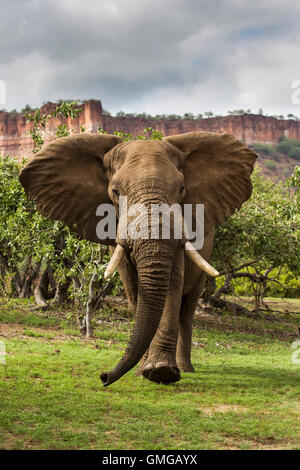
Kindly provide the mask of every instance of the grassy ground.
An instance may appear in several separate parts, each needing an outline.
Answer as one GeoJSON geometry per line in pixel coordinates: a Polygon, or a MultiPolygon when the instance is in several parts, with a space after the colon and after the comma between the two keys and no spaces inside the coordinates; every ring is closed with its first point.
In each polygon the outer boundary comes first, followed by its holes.
{"type": "Polygon", "coordinates": [[[0,449],[7,449],[272,449],[300,449],[300,366],[291,362],[291,343],[299,338],[300,315],[281,315],[277,320],[234,317],[227,315],[199,315],[195,322],[192,356],[196,374],[183,373],[180,382],[165,387],[134,376],[134,369],[108,388],[102,386],[99,379],[100,370],[109,370],[117,363],[127,342],[131,325],[127,319],[126,311],[106,310],[97,318],[96,340],[85,340],[78,335],[72,312],[31,312],[29,302],[14,300],[0,303],[0,340],[4,341],[7,353],[6,365],[0,364],[0,449]]]}

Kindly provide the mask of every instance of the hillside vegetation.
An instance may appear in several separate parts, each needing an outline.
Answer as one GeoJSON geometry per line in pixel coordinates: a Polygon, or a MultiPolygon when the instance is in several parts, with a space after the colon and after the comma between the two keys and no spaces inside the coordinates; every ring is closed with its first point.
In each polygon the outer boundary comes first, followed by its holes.
{"type": "Polygon", "coordinates": [[[282,137],[279,143],[275,145],[258,142],[252,145],[249,145],[259,156],[257,163],[261,170],[263,176],[271,179],[276,182],[284,180],[292,174],[295,166],[300,164],[300,141],[294,139],[290,139],[286,137],[282,137]]]}

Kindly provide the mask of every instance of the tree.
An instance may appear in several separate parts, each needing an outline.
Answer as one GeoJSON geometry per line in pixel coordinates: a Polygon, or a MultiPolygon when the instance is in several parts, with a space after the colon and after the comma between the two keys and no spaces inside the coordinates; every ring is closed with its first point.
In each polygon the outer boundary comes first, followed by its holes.
{"type": "Polygon", "coordinates": [[[282,271],[286,270],[291,278],[297,278],[300,273],[299,259],[300,255],[300,238],[299,193],[300,189],[299,170],[296,166],[295,173],[285,186],[266,181],[256,171],[253,177],[253,184],[254,188],[252,197],[243,206],[241,210],[237,212],[217,229],[215,241],[216,248],[213,255],[219,270],[224,276],[223,281],[217,292],[218,298],[223,293],[233,293],[237,279],[249,279],[248,287],[255,299],[255,310],[259,311],[264,303],[264,296],[270,283],[280,284],[279,277],[282,271]]]}
{"type": "Polygon", "coordinates": [[[193,120],[194,118],[194,117],[193,113],[186,113],[183,115],[183,119],[189,120],[193,120]]]}
{"type": "Polygon", "coordinates": [[[24,113],[28,113],[34,110],[33,109],[29,104],[26,104],[24,108],[22,108],[21,112],[24,113]]]}

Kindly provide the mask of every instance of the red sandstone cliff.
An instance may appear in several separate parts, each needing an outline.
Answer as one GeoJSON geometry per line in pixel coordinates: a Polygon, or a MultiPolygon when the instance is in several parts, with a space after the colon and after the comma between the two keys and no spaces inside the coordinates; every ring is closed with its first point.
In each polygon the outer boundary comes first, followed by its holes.
{"type": "MultiPolygon", "coordinates": [[[[140,135],[146,127],[152,127],[166,135],[177,134],[192,131],[202,131],[225,132],[231,133],[248,144],[256,142],[277,143],[281,135],[300,140],[300,122],[292,120],[279,120],[273,117],[268,117],[260,115],[248,114],[237,116],[230,116],[191,120],[171,120],[165,119],[159,120],[128,117],[114,117],[103,115],[101,102],[92,100],[79,106],[84,110],[78,117],[67,122],[74,132],[80,132],[80,126],[84,126],[87,132],[97,132],[98,125],[110,134],[116,130],[135,135],[140,135]]],[[[0,112],[0,153],[7,154],[21,158],[31,155],[33,145],[30,133],[32,124],[26,122],[26,118],[20,113],[0,112]]],[[[54,134],[57,127],[64,121],[59,117],[53,118],[48,122],[46,130],[48,134],[54,134]]],[[[41,107],[41,112],[47,114],[54,110],[56,104],[48,103],[41,107]]]]}

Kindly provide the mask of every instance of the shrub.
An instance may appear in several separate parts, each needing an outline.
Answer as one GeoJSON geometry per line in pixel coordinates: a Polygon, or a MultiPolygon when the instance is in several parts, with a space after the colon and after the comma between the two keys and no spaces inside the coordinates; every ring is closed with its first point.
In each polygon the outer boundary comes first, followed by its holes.
{"type": "Polygon", "coordinates": [[[278,161],[280,160],[280,155],[279,153],[273,145],[259,142],[257,142],[253,144],[253,149],[263,158],[266,156],[273,160],[278,161]]]}
{"type": "Polygon", "coordinates": [[[277,149],[278,151],[287,155],[291,158],[299,160],[300,158],[300,141],[299,141],[295,139],[289,139],[286,137],[282,137],[277,145],[277,149]]]}
{"type": "Polygon", "coordinates": [[[290,151],[288,155],[290,156],[288,157],[298,160],[300,160],[300,147],[293,147],[290,151]]]}
{"type": "MultiPolygon", "coordinates": [[[[276,280],[273,282],[269,282],[266,289],[265,295],[271,297],[300,298],[300,280],[298,279],[288,271],[285,268],[280,274],[278,268],[270,272],[269,276],[276,280]]],[[[235,295],[242,296],[248,296],[252,289],[251,279],[245,278],[238,278],[233,281],[235,295]]],[[[250,267],[249,272],[253,273],[256,271],[250,267]]]]}
{"type": "Polygon", "coordinates": [[[266,160],[265,163],[266,168],[272,171],[274,171],[276,168],[276,164],[271,160],[266,160]]]}

